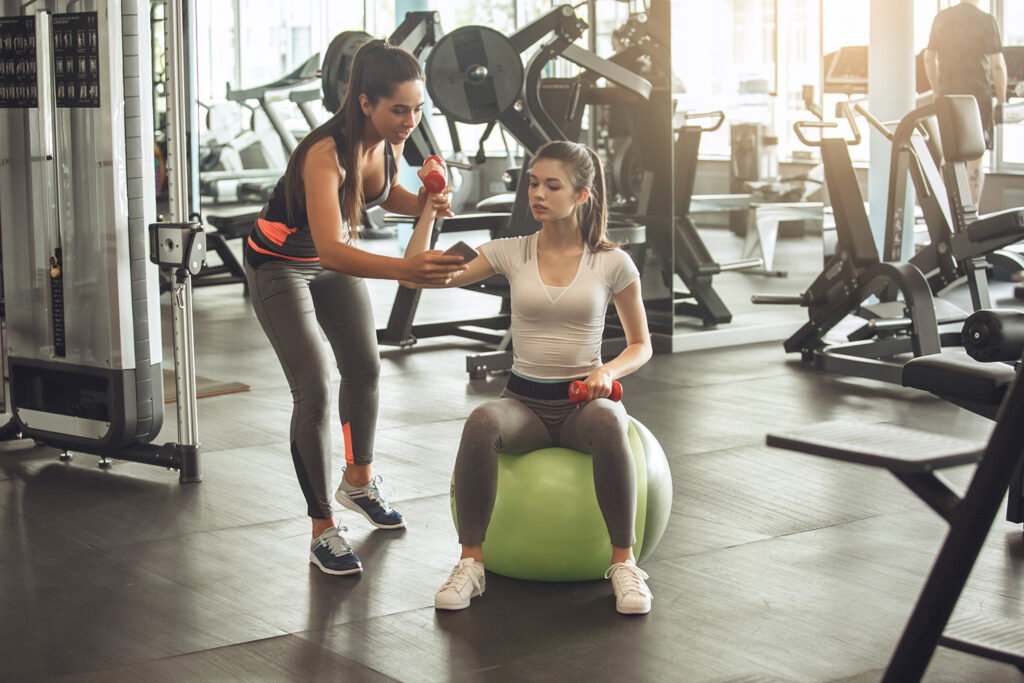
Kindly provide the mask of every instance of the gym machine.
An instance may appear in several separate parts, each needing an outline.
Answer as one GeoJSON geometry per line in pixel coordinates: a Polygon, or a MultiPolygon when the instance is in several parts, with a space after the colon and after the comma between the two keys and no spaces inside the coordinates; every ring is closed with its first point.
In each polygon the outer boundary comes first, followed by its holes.
{"type": "MultiPolygon", "coordinates": [[[[252,110],[251,135],[266,152],[255,155],[260,166],[248,167],[243,156],[236,152],[229,156],[224,150],[230,143],[215,146],[208,152],[213,158],[203,163],[203,169],[221,164],[221,170],[201,170],[200,185],[202,194],[217,201],[240,202],[263,202],[267,200],[274,185],[284,172],[284,163],[298,144],[295,135],[272,100],[275,94],[288,92],[289,96],[298,88],[316,81],[320,61],[318,53],[292,72],[270,83],[235,91],[228,84],[226,98],[241,108],[252,110]],[[267,135],[257,136],[258,110],[265,115],[276,135],[264,142],[267,135]],[[258,108],[251,107],[249,101],[257,101],[258,108]]],[[[311,111],[308,101],[303,100],[299,108],[311,128],[316,126],[315,113],[311,111]]]]}
{"type": "MultiPolygon", "coordinates": [[[[925,274],[934,296],[966,278],[970,290],[973,311],[991,307],[986,270],[991,262],[1012,270],[1024,270],[1020,255],[1004,249],[1024,239],[1024,209],[1010,209],[980,217],[970,197],[964,162],[978,157],[984,149],[983,132],[977,104],[973,96],[941,96],[932,103],[918,108],[906,115],[892,132],[859,104],[854,108],[893,143],[883,253],[886,261],[900,260],[905,219],[904,212],[909,174],[929,232],[930,244],[915,252],[909,261],[925,274]],[[937,165],[945,159],[941,173],[937,165]]],[[[967,314],[946,303],[948,309],[939,315],[940,322],[962,321],[967,314]]]]}
{"type": "MultiPolygon", "coordinates": [[[[1024,351],[1024,313],[1011,309],[983,309],[972,314],[965,320],[960,334],[965,353],[943,353],[911,359],[903,367],[902,386],[924,390],[952,403],[994,421],[1019,370],[1021,356],[1024,351]]],[[[1017,523],[1024,522],[1024,471],[1019,468],[1010,484],[1006,520],[1017,523]]]]}
{"type": "MultiPolygon", "coordinates": [[[[833,421],[766,436],[766,444],[846,462],[886,469],[949,524],[949,530],[882,678],[883,683],[920,682],[938,645],[1013,665],[1024,672],[1024,631],[1019,622],[982,610],[971,610],[957,603],[994,522],[1001,503],[1009,488],[1011,506],[1018,505],[1010,520],[1020,522],[1020,480],[1024,459],[1024,421],[1019,420],[1024,408],[1024,389],[1019,373],[1007,368],[1010,377],[987,444],[894,425],[833,421]],[[975,463],[974,472],[962,494],[942,478],[941,469],[975,463]]],[[[1024,329],[1020,311],[977,311],[964,323],[963,342],[971,357],[984,361],[1010,360],[1020,362],[1024,329]]],[[[961,382],[972,382],[971,371],[962,374],[961,382]]],[[[929,360],[921,358],[908,361],[908,367],[929,360]]]]}
{"type": "MultiPolygon", "coordinates": [[[[648,240],[658,253],[672,254],[672,269],[663,268],[662,276],[672,300],[655,303],[648,312],[652,319],[682,315],[698,318],[705,328],[729,323],[733,316],[713,287],[713,277],[725,271],[767,268],[766,258],[747,257],[728,262],[718,262],[712,256],[700,236],[690,214],[702,135],[718,129],[725,120],[721,112],[696,112],[686,115],[686,123],[673,131],[674,170],[667,162],[665,140],[659,136],[660,126],[651,124],[667,117],[669,111],[662,112],[654,99],[611,105],[626,108],[630,138],[617,151],[611,164],[617,189],[627,200],[627,205],[635,220],[648,224],[648,240]],[[687,291],[676,291],[673,276],[677,276],[687,291]],[[668,225],[656,217],[672,215],[676,216],[668,225]]],[[[655,89],[669,89],[671,68],[667,37],[659,36],[653,20],[633,17],[617,32],[624,47],[612,57],[611,61],[654,79],[655,89]]],[[[749,196],[744,196],[745,209],[750,207],[749,196]]],[[[780,274],[761,270],[765,274],[780,274]]]]}
{"type": "Polygon", "coordinates": [[[182,9],[180,0],[168,2],[169,81],[171,88],[170,162],[174,172],[173,223],[155,223],[155,188],[152,175],[153,123],[150,85],[149,16],[144,4],[114,0],[54,0],[38,3],[0,2],[0,63],[8,66],[0,76],[0,212],[3,223],[3,271],[12,418],[20,436],[63,450],[62,459],[70,458],[72,450],[100,455],[102,467],[115,458],[177,469],[181,483],[201,480],[197,425],[190,278],[201,266],[205,248],[201,226],[188,222],[183,100],[182,9]],[[152,444],[163,423],[163,384],[157,270],[150,260],[174,266],[173,318],[179,443],[152,444]],[[155,247],[149,254],[147,229],[155,247]]]}
{"type": "MultiPolygon", "coordinates": [[[[913,265],[903,262],[884,262],[880,260],[848,150],[848,140],[830,136],[812,140],[804,133],[807,128],[837,128],[838,124],[832,121],[802,121],[793,125],[800,142],[821,149],[826,184],[833,208],[837,227],[837,247],[822,272],[804,293],[796,296],[754,295],[752,303],[797,304],[808,307],[809,321],[783,343],[787,353],[799,352],[803,361],[813,361],[819,370],[863,377],[899,384],[906,355],[919,356],[939,353],[941,349],[933,298],[925,276],[913,265]],[[850,315],[860,319],[859,327],[850,332],[845,343],[830,343],[825,337],[850,315]],[[875,295],[884,295],[885,302],[867,303],[875,295]]],[[[854,137],[849,142],[859,144],[861,137],[849,103],[840,102],[840,110],[849,123],[854,137]]]]}

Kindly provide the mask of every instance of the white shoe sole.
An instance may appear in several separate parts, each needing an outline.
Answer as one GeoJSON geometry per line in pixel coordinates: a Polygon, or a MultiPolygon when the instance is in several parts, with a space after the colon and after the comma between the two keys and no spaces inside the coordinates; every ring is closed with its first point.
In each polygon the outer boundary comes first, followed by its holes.
{"type": "Polygon", "coordinates": [[[650,605],[636,607],[628,606],[619,606],[617,603],[616,608],[618,613],[630,615],[641,615],[649,613],[651,609],[650,605]]]}
{"type": "Polygon", "coordinates": [[[311,553],[310,556],[310,564],[314,565],[323,572],[330,575],[348,575],[361,573],[362,569],[361,565],[355,569],[343,570],[332,570],[322,565],[315,555],[311,553]]]}
{"type": "Polygon", "coordinates": [[[469,598],[464,603],[452,604],[453,603],[445,604],[440,604],[435,596],[435,609],[441,610],[454,611],[465,609],[470,605],[472,598],[482,595],[484,591],[478,591],[474,589],[469,598]]]}
{"type": "Polygon", "coordinates": [[[383,525],[373,520],[361,507],[346,496],[340,490],[335,493],[335,499],[339,504],[348,509],[357,512],[378,529],[391,529],[406,528],[406,523],[404,519],[400,523],[391,525],[383,525]]]}

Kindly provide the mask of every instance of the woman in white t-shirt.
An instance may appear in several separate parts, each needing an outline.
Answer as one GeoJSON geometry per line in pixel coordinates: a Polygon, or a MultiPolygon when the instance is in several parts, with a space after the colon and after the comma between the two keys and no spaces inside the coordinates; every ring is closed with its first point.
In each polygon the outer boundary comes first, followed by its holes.
{"type": "MultiPolygon", "coordinates": [[[[523,453],[556,445],[587,452],[593,455],[595,489],[613,547],[607,578],[611,578],[619,613],[644,614],[650,611],[651,594],[633,556],[636,491],[634,464],[627,436],[628,418],[621,404],[608,399],[615,379],[633,372],[649,360],[652,353],[638,271],[628,255],[608,240],[604,174],[598,155],[583,145],[557,140],[543,146],[532,159],[529,192],[530,209],[542,228],[530,236],[496,239],[479,246],[480,255],[465,264],[465,270],[451,279],[449,286],[464,286],[500,272],[510,282],[513,361],[509,383],[499,398],[479,405],[466,421],[455,465],[454,482],[462,557],[435,598],[436,609],[462,609],[484,591],[483,542],[497,493],[497,453],[523,453]],[[608,302],[614,301],[628,346],[609,363],[602,363],[600,350],[608,302]],[[574,379],[585,382],[588,400],[581,407],[568,399],[568,386],[574,379]]],[[[407,248],[406,258],[428,250],[434,213],[424,210],[407,248]]]]}

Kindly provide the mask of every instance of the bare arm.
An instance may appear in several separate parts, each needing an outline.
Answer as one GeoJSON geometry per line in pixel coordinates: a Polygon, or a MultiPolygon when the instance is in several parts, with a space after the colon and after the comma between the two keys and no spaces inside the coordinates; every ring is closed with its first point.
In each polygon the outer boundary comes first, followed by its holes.
{"type": "Polygon", "coordinates": [[[423,204],[420,196],[411,192],[401,185],[397,181],[391,186],[388,197],[381,205],[385,210],[391,213],[406,215],[418,215],[423,204]]]}
{"type": "MultiPolygon", "coordinates": [[[[448,282],[441,284],[433,284],[423,285],[399,279],[399,284],[406,287],[417,288],[457,287],[467,285],[486,278],[494,274],[494,268],[481,252],[477,257],[465,265],[465,270],[451,278],[448,282]]],[[[429,247],[436,211],[428,200],[423,206],[413,233],[408,243],[405,253],[405,258],[411,258],[426,252],[429,247]]]]}
{"type": "Polygon", "coordinates": [[[328,139],[311,147],[304,160],[302,176],[305,188],[306,211],[311,233],[322,267],[360,277],[410,280],[431,284],[445,283],[454,272],[461,270],[460,257],[443,256],[438,252],[426,252],[413,259],[401,259],[370,253],[345,243],[347,229],[342,220],[338,191],[344,177],[344,170],[340,167],[332,140],[328,139]]]}
{"type": "Polygon", "coordinates": [[[611,396],[612,380],[628,375],[643,366],[651,357],[653,352],[641,293],[640,280],[638,278],[613,297],[618,316],[625,333],[627,345],[625,349],[612,360],[593,371],[584,381],[588,388],[587,396],[592,399],[611,396]]]}
{"type": "Polygon", "coordinates": [[[1005,104],[1007,96],[1007,67],[1004,54],[1002,52],[988,55],[992,80],[994,85],[996,97],[999,104],[1005,104]]]}
{"type": "Polygon", "coordinates": [[[939,65],[938,60],[938,53],[934,50],[930,49],[926,49],[924,53],[924,64],[927,77],[933,91],[938,94],[939,65]]]}

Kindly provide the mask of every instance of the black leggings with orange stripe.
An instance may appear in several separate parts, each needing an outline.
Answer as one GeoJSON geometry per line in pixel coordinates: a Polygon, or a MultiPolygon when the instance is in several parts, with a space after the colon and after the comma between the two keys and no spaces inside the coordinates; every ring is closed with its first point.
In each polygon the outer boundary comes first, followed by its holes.
{"type": "Polygon", "coordinates": [[[293,403],[290,430],[290,447],[300,486],[306,499],[309,517],[324,519],[332,517],[331,504],[332,440],[330,423],[331,411],[331,358],[320,332],[326,336],[334,362],[341,375],[338,408],[345,438],[346,461],[363,466],[372,462],[378,406],[378,388],[380,365],[372,307],[365,282],[360,278],[324,269],[318,264],[270,261],[255,268],[246,262],[246,272],[252,301],[256,314],[280,361],[292,393],[293,403]]]}

